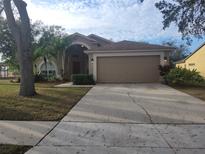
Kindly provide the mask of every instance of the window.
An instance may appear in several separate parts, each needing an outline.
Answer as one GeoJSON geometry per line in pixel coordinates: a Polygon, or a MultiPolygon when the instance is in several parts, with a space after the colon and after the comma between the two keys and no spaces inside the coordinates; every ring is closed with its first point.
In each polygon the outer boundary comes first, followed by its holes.
{"type": "Polygon", "coordinates": [[[195,66],[195,63],[189,63],[189,66],[195,66]]]}
{"type": "Polygon", "coordinates": [[[195,64],[196,63],[189,63],[188,65],[190,70],[192,70],[196,69],[195,64]]]}
{"type": "Polygon", "coordinates": [[[47,72],[48,70],[48,74],[50,77],[53,76],[51,77],[55,76],[56,73],[55,68],[53,64],[49,62],[48,64],[47,62],[47,71],[46,68],[45,62],[44,65],[43,63],[40,69],[41,73],[43,76],[47,76],[47,72]]]}

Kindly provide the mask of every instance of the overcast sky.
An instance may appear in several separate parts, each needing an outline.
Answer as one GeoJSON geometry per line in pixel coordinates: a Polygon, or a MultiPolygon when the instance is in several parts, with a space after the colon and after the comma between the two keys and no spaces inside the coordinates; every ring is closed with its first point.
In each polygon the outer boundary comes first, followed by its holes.
{"type": "MultiPolygon", "coordinates": [[[[123,40],[146,41],[144,42],[157,43],[159,44],[163,41],[172,40],[176,40],[181,41],[181,35],[177,31],[176,25],[173,25],[164,31],[162,28],[162,16],[158,9],[156,9],[154,5],[158,0],[147,0],[143,3],[139,3],[138,0],[25,0],[29,6],[27,7],[29,15],[33,22],[37,20],[41,20],[48,25],[60,25],[66,28],[67,32],[70,33],[78,32],[84,34],[89,34],[93,33],[115,41],[123,40]]],[[[195,39],[189,51],[192,51],[205,41],[205,40],[199,40],[195,39]]]]}

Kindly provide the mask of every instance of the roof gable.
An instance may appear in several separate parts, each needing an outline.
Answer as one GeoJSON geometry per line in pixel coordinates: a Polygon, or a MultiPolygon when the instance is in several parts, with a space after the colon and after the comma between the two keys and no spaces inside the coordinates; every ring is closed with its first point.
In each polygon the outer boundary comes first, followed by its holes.
{"type": "Polygon", "coordinates": [[[201,45],[197,48],[197,49],[184,59],[176,62],[176,64],[184,63],[184,62],[196,53],[203,47],[205,46],[205,42],[201,45]]]}
{"type": "Polygon", "coordinates": [[[69,35],[69,36],[72,40],[73,41],[81,39],[79,40],[85,40],[96,43],[97,41],[82,34],[76,32],[76,33],[69,35]]]}
{"type": "Polygon", "coordinates": [[[75,33],[68,36],[71,38],[72,44],[82,44],[80,43],[88,45],[90,49],[95,48],[101,46],[103,46],[107,44],[111,43],[113,42],[102,37],[92,34],[87,36],[79,33],[75,33]]]}

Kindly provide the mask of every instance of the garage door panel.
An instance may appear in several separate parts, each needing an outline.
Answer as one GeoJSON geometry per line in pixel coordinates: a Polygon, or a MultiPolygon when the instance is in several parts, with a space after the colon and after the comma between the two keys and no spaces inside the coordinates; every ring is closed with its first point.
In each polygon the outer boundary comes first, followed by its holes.
{"type": "Polygon", "coordinates": [[[97,81],[100,82],[117,82],[115,83],[122,82],[128,83],[135,82],[158,82],[159,80],[159,72],[158,67],[160,63],[160,57],[158,56],[134,56],[132,57],[98,57],[97,62],[97,81]]]}

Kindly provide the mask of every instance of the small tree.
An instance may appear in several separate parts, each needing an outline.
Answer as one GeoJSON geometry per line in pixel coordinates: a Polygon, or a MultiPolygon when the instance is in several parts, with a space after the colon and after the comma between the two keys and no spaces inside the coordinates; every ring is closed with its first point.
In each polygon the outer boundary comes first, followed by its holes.
{"type": "Polygon", "coordinates": [[[4,1],[0,0],[0,16],[3,11],[3,2],[4,1]]]}
{"type": "Polygon", "coordinates": [[[183,59],[188,55],[188,45],[184,44],[177,43],[177,41],[165,41],[161,44],[168,46],[173,47],[176,49],[173,53],[172,51],[170,58],[171,62],[175,62],[183,59]]]}
{"type": "Polygon", "coordinates": [[[12,35],[15,41],[17,48],[18,55],[20,67],[20,73],[21,77],[20,90],[19,95],[24,96],[32,96],[36,94],[34,84],[33,69],[33,65],[32,61],[33,61],[32,55],[32,51],[31,40],[32,42],[31,35],[31,31],[30,20],[28,16],[27,9],[26,10],[27,4],[22,0],[12,0],[14,4],[18,11],[20,17],[18,21],[18,23],[15,19],[11,4],[11,0],[3,0],[3,8],[5,12],[7,20],[8,25],[12,35]]]}
{"type": "MultiPolygon", "coordinates": [[[[62,67],[62,61],[63,53],[70,44],[70,39],[64,31],[64,30],[62,27],[58,26],[42,26],[42,29],[40,33],[41,33],[39,38],[38,41],[36,41],[34,48],[34,60],[40,57],[42,57],[44,60],[45,65],[46,69],[46,72],[48,72],[47,69],[47,63],[51,57],[52,57],[56,58],[58,70],[61,71],[62,67]]],[[[62,72],[57,72],[60,73],[62,72]]],[[[48,74],[47,75],[48,77],[48,74]]]]}
{"type": "Polygon", "coordinates": [[[8,27],[7,22],[4,18],[0,16],[0,52],[2,53],[3,57],[1,58],[6,59],[7,59],[7,58],[12,56],[16,54],[16,47],[15,42],[12,36],[8,27]]]}

